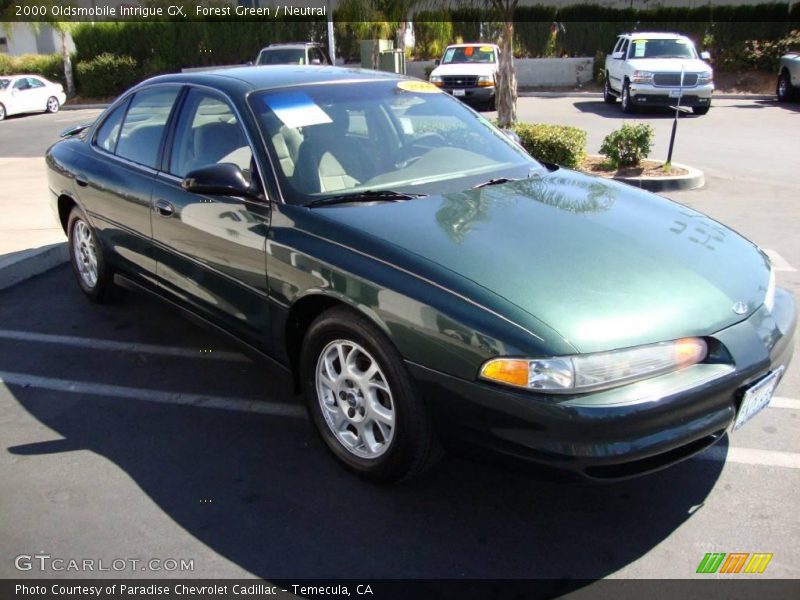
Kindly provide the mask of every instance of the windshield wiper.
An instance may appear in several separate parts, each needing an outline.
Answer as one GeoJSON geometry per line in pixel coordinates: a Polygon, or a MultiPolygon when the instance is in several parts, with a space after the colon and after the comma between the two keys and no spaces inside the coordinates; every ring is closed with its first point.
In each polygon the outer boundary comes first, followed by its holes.
{"type": "Polygon", "coordinates": [[[478,184],[473,186],[473,189],[476,189],[494,185],[517,181],[521,181],[521,178],[514,178],[501,177],[497,178],[494,178],[484,182],[478,184]]]}
{"type": "Polygon", "coordinates": [[[388,201],[395,201],[408,200],[416,198],[426,197],[428,194],[402,192],[387,190],[367,190],[318,199],[305,204],[306,207],[314,207],[337,204],[363,202],[388,201]]]}

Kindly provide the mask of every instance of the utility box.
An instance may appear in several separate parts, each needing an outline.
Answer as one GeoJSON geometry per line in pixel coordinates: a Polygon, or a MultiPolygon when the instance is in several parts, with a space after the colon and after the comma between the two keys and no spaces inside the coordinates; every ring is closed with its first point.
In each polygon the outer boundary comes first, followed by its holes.
{"type": "Polygon", "coordinates": [[[380,56],[383,51],[394,51],[394,44],[393,40],[379,39],[373,40],[364,40],[360,41],[360,47],[361,67],[367,69],[373,69],[380,68],[380,56]]]}
{"type": "Polygon", "coordinates": [[[405,53],[401,50],[388,50],[380,52],[379,63],[379,70],[393,73],[402,74],[406,74],[406,64],[405,53]]]}

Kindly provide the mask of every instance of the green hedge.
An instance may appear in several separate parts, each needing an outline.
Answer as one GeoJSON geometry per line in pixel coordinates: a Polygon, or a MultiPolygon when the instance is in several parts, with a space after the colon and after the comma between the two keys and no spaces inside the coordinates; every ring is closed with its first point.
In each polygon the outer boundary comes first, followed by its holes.
{"type": "Polygon", "coordinates": [[[100,98],[118,95],[142,78],[137,63],[131,56],[118,56],[107,52],[87,61],[78,62],[76,69],[76,86],[81,96],[100,98]]]}
{"type": "Polygon", "coordinates": [[[537,159],[571,168],[577,168],[582,163],[586,156],[587,132],[579,128],[567,126],[542,124],[518,123],[509,128],[519,136],[521,143],[528,153],[537,159]]]}
{"type": "Polygon", "coordinates": [[[4,54],[0,54],[0,75],[29,74],[38,74],[52,81],[65,84],[63,61],[61,54],[41,55],[31,55],[11,56],[4,54]]]}

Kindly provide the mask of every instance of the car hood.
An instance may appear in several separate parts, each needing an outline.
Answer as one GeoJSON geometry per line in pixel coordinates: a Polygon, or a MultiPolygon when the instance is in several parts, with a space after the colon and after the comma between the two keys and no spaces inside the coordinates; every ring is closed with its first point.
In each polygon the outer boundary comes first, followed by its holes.
{"type": "Polygon", "coordinates": [[[559,169],[544,176],[462,192],[393,203],[343,206],[315,209],[319,215],[343,228],[364,232],[381,241],[404,249],[410,255],[426,259],[491,291],[552,328],[580,352],[592,352],[693,336],[708,335],[746,318],[762,304],[769,281],[769,260],[755,245],[714,220],[684,206],[628,186],[559,169]],[[745,314],[736,314],[732,307],[739,301],[749,306],[745,314]]]}
{"type": "Polygon", "coordinates": [[[458,63],[454,64],[441,65],[435,68],[430,75],[446,76],[469,75],[475,76],[486,75],[491,75],[497,71],[497,64],[493,63],[458,63]]]}
{"type": "Polygon", "coordinates": [[[711,72],[712,68],[706,63],[699,59],[668,59],[664,58],[636,59],[629,59],[630,64],[634,69],[655,72],[675,72],[679,73],[682,67],[686,73],[692,73],[711,72]]]}

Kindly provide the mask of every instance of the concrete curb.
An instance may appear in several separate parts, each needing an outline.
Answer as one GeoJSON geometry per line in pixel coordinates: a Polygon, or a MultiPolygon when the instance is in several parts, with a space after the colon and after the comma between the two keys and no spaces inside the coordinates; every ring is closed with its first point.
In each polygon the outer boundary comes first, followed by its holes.
{"type": "Polygon", "coordinates": [[[11,253],[0,257],[0,290],[4,289],[63,264],[68,261],[67,242],[59,242],[53,244],[11,253]]]}
{"type": "MultiPolygon", "coordinates": [[[[563,92],[527,91],[519,91],[517,96],[522,97],[564,98],[581,98],[585,99],[590,98],[602,98],[603,94],[600,92],[577,92],[567,91],[563,92]]],[[[775,95],[739,94],[715,94],[712,99],[725,100],[754,100],[767,101],[771,100],[777,102],[775,95]]]]}
{"type": "Polygon", "coordinates": [[[92,109],[105,109],[110,104],[66,104],[61,106],[60,110],[65,111],[77,110],[92,109]]]}
{"type": "Polygon", "coordinates": [[[671,163],[676,167],[684,169],[688,171],[687,175],[673,176],[659,178],[637,177],[614,177],[613,179],[635,187],[647,190],[653,192],[676,191],[683,191],[695,189],[703,186],[705,182],[704,173],[698,169],[679,163],[671,163]]]}

